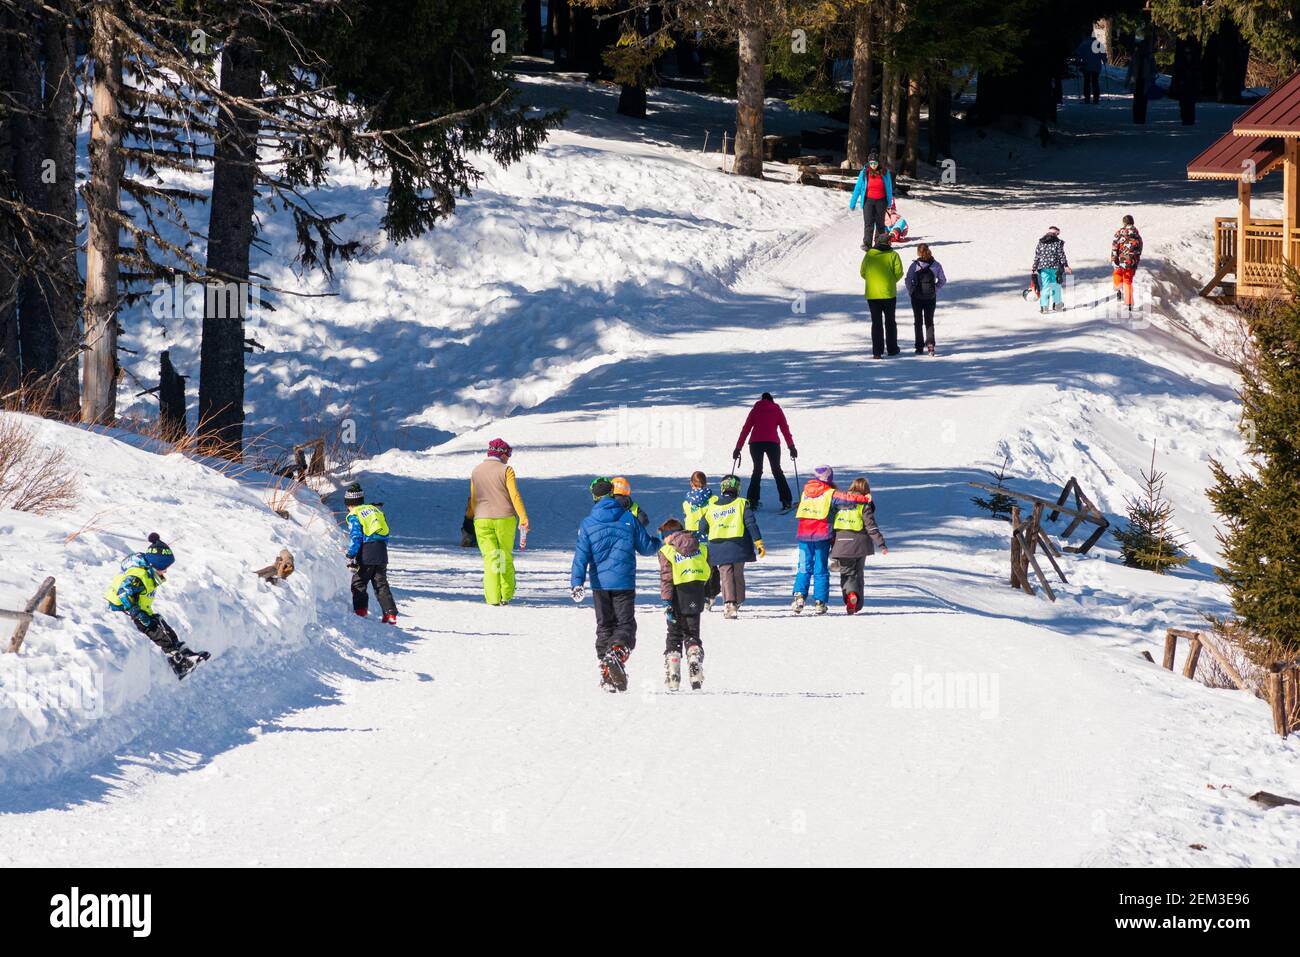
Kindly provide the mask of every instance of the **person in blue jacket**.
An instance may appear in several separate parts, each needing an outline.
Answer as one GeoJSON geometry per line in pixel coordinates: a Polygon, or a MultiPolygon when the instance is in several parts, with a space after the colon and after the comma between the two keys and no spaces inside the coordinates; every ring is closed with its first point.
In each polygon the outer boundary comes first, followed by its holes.
{"type": "Polygon", "coordinates": [[[894,207],[891,173],[881,166],[877,152],[873,149],[869,154],[867,164],[860,173],[851,196],[850,209],[855,209],[860,199],[862,203],[864,222],[864,236],[861,248],[865,251],[873,247],[878,236],[888,233],[885,220],[886,211],[894,207]]]}
{"type": "Polygon", "coordinates": [[[636,642],[635,603],[636,555],[654,556],[663,542],[648,533],[638,520],[613,495],[613,483],[602,476],[590,484],[594,507],[580,525],[571,572],[570,588],[574,602],[583,601],[585,581],[590,581],[597,623],[595,648],[601,671],[601,689],[611,692],[627,691],[627,677],[625,665],[636,642]]]}

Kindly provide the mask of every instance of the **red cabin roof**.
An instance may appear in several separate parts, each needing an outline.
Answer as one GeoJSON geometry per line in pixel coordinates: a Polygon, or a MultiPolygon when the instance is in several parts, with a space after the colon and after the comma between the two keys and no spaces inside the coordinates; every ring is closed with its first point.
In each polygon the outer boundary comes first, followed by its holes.
{"type": "Polygon", "coordinates": [[[1267,136],[1300,137],[1300,69],[1274,90],[1247,110],[1233,123],[1233,133],[1238,136],[1267,136]]]}

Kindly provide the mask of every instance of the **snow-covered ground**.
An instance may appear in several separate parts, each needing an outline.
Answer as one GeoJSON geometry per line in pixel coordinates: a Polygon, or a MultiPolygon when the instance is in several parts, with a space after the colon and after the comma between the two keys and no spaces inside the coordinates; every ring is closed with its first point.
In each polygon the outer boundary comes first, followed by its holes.
{"type": "MultiPolygon", "coordinates": [[[[153,659],[144,700],[160,723],[50,730],[82,757],[24,786],[36,749],[0,754],[0,864],[614,863],[1292,865],[1300,861],[1298,809],[1263,810],[1246,798],[1257,789],[1297,794],[1297,744],[1272,735],[1266,705],[1244,693],[1213,690],[1147,663],[1166,629],[1227,608],[1214,574],[1214,518],[1204,498],[1209,459],[1238,460],[1233,374],[1221,355],[1222,315],[1190,297],[1207,270],[1211,220],[1231,207],[1227,189],[1184,182],[1183,166],[1232,116],[1205,106],[1201,127],[1179,127],[1175,103],[1154,102],[1148,128],[1126,125],[1127,100],[1064,106],[1060,142],[1044,151],[997,132],[967,145],[955,188],[918,187],[899,206],[950,276],[938,313],[939,357],[872,361],[857,270],[861,222],[840,192],[731,179],[673,134],[675,109],[722,130],[727,103],[676,92],[661,95],[659,117],[617,135],[608,91],[531,77],[529,93],[570,107],[571,126],[524,166],[489,172],[482,189],[433,235],[339,270],[338,299],[286,303],[257,334],[266,345],[249,387],[260,424],[355,415],[374,450],[360,477],[390,517],[401,629],[348,621],[333,539],[304,503],[296,528],[189,464],[83,450],[129,475],[174,466],[185,481],[144,483],[145,517],[64,548],[58,537],[80,517],[39,520],[41,568],[9,535],[0,590],[12,598],[60,563],[88,579],[84,596],[70,588],[71,621],[35,627],[18,667],[37,668],[49,653],[149,658],[143,639],[98,614],[98,595],[130,533],[160,530],[182,557],[161,601],[215,657],[178,688],[153,659]],[[750,598],[739,622],[705,619],[706,688],[669,695],[661,684],[662,619],[647,560],[631,694],[612,698],[597,691],[591,612],[567,597],[570,550],[593,474],[624,474],[656,522],[677,511],[690,470],[721,474],[748,405],[767,389],[787,408],[805,473],[815,463],[870,476],[891,554],[871,560],[866,614],[794,617],[787,609],[794,561],[793,520],[760,513],[769,555],[750,569],[750,598]],[[1165,579],[1122,567],[1109,541],[1066,566],[1055,605],[1008,589],[1005,526],[979,515],[964,484],[1009,455],[1017,487],[1046,494],[1073,475],[1116,522],[1154,443],[1195,561],[1165,579]],[[513,605],[488,609],[478,597],[478,553],[456,547],[468,471],[493,434],[510,440],[533,524],[513,605]],[[1020,300],[1034,241],[1050,225],[1061,226],[1077,279],[1074,310],[1046,318],[1020,300]],[[1106,313],[1109,239],[1124,212],[1133,212],[1147,242],[1142,288],[1156,298],[1136,322],[1106,313]],[[321,601],[322,624],[248,577],[283,541],[312,560],[294,596],[321,601]],[[217,646],[218,635],[291,622],[301,630],[265,670],[250,666],[263,639],[217,646]],[[285,412],[284,399],[301,394],[307,413],[285,412]]],[[[195,344],[173,325],[178,355],[195,344]]]]}

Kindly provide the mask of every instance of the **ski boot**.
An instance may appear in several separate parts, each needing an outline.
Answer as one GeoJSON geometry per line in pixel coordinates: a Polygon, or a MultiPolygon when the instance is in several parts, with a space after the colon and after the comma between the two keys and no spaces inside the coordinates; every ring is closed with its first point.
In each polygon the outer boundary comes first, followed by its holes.
{"type": "Polygon", "coordinates": [[[855,592],[850,592],[845,597],[846,614],[853,615],[860,609],[860,596],[855,592]]]}
{"type": "Polygon", "coordinates": [[[167,654],[169,662],[178,679],[182,680],[201,662],[209,659],[210,655],[207,651],[197,652],[193,651],[182,644],[167,654]]]}
{"type": "Polygon", "coordinates": [[[826,602],[818,600],[814,605],[814,615],[823,615],[827,613],[828,609],[826,602]]]}
{"type": "Polygon", "coordinates": [[[363,608],[361,609],[354,609],[354,614],[359,617],[364,618],[368,616],[368,609],[363,608]]]}
{"type": "Polygon", "coordinates": [[[731,619],[733,620],[738,618],[738,605],[734,602],[728,602],[725,604],[724,615],[724,619],[731,619]]]}
{"type": "Polygon", "coordinates": [[[935,345],[930,343],[927,347],[927,351],[929,356],[934,357],[936,354],[935,345]]]}
{"type": "Polygon", "coordinates": [[[397,625],[397,617],[396,613],[385,613],[382,618],[382,623],[386,624],[397,625]]]}
{"type": "Polygon", "coordinates": [[[612,690],[619,692],[626,692],[628,684],[627,674],[624,666],[630,655],[629,651],[621,645],[615,645],[602,657],[602,676],[612,686],[612,690]]]}
{"type": "Polygon", "coordinates": [[[705,606],[705,611],[710,613],[714,611],[716,596],[707,598],[705,606]]]}
{"type": "Polygon", "coordinates": [[[782,503],[778,514],[783,515],[787,514],[792,511],[794,507],[792,502],[782,503]]]}
{"type": "Polygon", "coordinates": [[[702,664],[703,660],[703,651],[700,645],[692,645],[687,649],[688,677],[692,690],[700,690],[704,677],[702,664]]]}
{"type": "Polygon", "coordinates": [[[669,691],[679,691],[681,675],[681,652],[667,652],[665,656],[665,682],[669,691]]]}
{"type": "Polygon", "coordinates": [[[805,606],[805,596],[796,593],[792,602],[791,607],[795,614],[800,614],[803,610],[805,606]]]}

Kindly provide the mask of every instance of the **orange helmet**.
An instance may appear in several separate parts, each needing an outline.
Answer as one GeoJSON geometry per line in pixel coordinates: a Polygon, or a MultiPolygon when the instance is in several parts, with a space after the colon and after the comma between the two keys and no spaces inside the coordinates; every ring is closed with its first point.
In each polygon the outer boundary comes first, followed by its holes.
{"type": "Polygon", "coordinates": [[[614,495],[631,496],[631,487],[629,481],[624,477],[618,476],[611,479],[614,495]]]}

